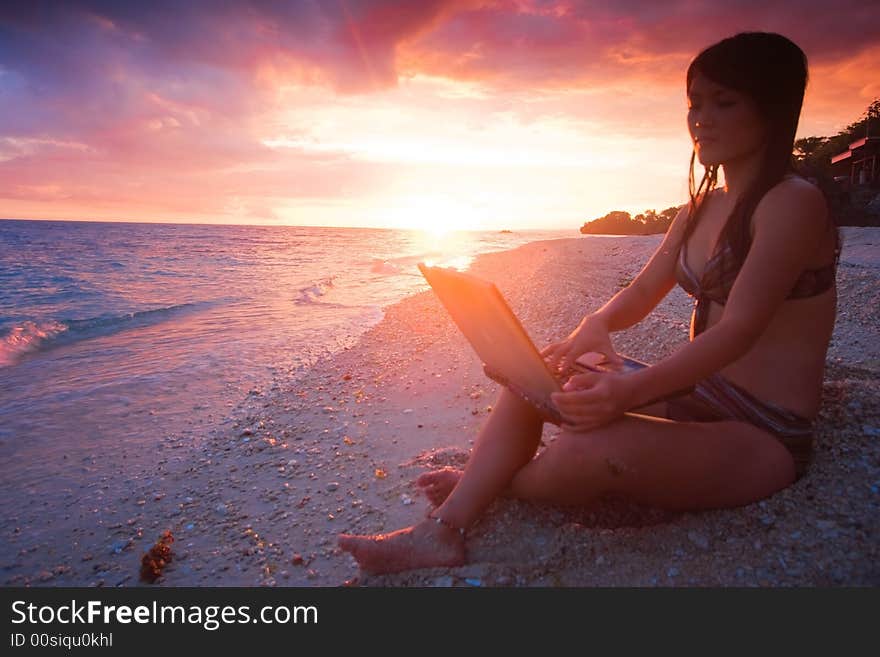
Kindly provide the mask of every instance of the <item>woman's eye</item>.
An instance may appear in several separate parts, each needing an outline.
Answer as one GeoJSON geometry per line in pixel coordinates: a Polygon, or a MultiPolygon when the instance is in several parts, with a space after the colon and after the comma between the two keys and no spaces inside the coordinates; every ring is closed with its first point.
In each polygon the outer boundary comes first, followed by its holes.
{"type": "Polygon", "coordinates": [[[723,101],[719,101],[717,106],[724,108],[728,108],[733,107],[736,103],[735,101],[727,100],[723,101]]]}

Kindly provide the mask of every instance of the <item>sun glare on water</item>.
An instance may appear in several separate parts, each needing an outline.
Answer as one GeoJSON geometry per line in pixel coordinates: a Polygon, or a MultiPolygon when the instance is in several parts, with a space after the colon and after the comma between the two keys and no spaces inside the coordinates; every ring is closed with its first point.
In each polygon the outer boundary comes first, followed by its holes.
{"type": "Polygon", "coordinates": [[[415,197],[409,196],[399,200],[390,216],[386,215],[395,227],[416,231],[413,235],[416,250],[425,254],[424,261],[426,265],[449,267],[461,270],[466,269],[472,261],[473,240],[477,239],[473,231],[485,230],[484,218],[472,207],[463,203],[436,196],[415,197]]]}

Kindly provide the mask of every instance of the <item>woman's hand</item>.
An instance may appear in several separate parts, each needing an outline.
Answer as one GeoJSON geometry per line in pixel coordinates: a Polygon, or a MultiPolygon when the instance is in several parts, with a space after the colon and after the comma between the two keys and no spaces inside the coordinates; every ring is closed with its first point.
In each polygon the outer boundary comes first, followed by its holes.
{"type": "Polygon", "coordinates": [[[605,324],[594,315],[587,315],[567,338],[549,345],[542,350],[541,354],[552,368],[565,372],[569,371],[575,361],[582,355],[589,352],[600,352],[613,364],[620,365],[622,360],[612,346],[609,332],[605,324]]]}
{"type": "Polygon", "coordinates": [[[587,372],[572,376],[564,386],[562,392],[553,393],[551,398],[563,417],[563,428],[577,432],[587,431],[604,425],[618,418],[631,408],[635,396],[630,375],[607,372],[587,372]]]}

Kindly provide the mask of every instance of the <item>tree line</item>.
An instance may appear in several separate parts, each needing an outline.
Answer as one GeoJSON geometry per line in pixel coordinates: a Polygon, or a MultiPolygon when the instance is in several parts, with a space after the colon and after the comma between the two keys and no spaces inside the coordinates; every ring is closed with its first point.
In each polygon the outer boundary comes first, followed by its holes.
{"type": "Polygon", "coordinates": [[[648,210],[633,217],[628,212],[620,211],[613,211],[600,218],[587,222],[579,229],[582,234],[609,234],[646,235],[666,232],[672,221],[679,211],[679,207],[670,207],[658,214],[655,210],[648,210]]]}

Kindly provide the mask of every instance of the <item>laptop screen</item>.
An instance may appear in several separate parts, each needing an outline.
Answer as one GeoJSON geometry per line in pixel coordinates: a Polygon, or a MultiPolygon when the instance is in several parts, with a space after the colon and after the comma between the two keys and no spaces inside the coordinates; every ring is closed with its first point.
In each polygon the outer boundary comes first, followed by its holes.
{"type": "Polygon", "coordinates": [[[470,274],[437,267],[428,267],[420,263],[419,268],[459,328],[482,360],[491,376],[533,401],[552,407],[550,394],[560,390],[560,386],[519,321],[495,285],[470,274]]]}

